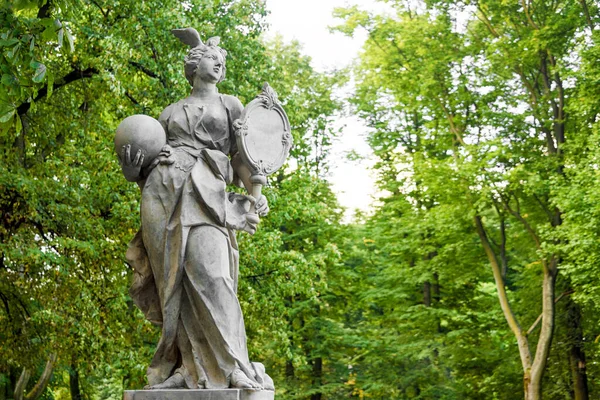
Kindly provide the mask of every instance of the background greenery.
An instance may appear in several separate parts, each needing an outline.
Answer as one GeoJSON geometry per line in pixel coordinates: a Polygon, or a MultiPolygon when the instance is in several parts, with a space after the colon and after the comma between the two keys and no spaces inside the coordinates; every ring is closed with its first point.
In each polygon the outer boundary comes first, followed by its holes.
{"type": "Polygon", "coordinates": [[[121,119],[136,112],[157,116],[164,107],[186,95],[188,88],[181,70],[185,49],[168,31],[174,27],[195,26],[204,38],[218,35],[228,52],[227,77],[219,89],[249,103],[266,80],[276,89],[289,115],[295,142],[289,167],[273,177],[266,193],[272,210],[255,236],[240,234],[241,262],[240,300],[244,310],[252,360],[263,360],[276,383],[278,399],[538,399],[597,399],[600,326],[600,190],[595,183],[600,176],[600,63],[599,2],[591,0],[464,0],[386,1],[395,11],[382,17],[353,7],[335,10],[341,24],[336,29],[351,36],[360,29],[369,32],[363,52],[351,70],[317,74],[297,43],[264,39],[266,9],[263,0],[134,1],[130,0],[22,0],[3,3],[0,13],[0,399],[120,399],[124,389],[141,388],[158,333],[134,307],[127,293],[132,273],[124,262],[125,248],[139,226],[138,189],[123,178],[112,148],[113,132],[121,119]],[[352,224],[342,224],[342,210],[327,182],[328,154],[338,134],[331,123],[347,101],[370,128],[369,141],[375,155],[380,197],[372,214],[358,215],[352,224]],[[349,99],[336,98],[334,89],[351,79],[356,88],[349,99]],[[24,370],[32,376],[27,385],[17,384],[24,370]]]}

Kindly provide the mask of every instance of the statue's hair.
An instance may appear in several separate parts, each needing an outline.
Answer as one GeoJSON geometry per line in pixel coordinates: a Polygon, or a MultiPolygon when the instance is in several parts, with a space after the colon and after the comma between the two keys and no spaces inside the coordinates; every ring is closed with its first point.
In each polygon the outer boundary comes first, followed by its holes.
{"type": "Polygon", "coordinates": [[[193,86],[193,76],[196,69],[205,52],[210,49],[217,49],[223,57],[223,63],[222,72],[218,82],[224,81],[226,70],[225,63],[227,52],[218,46],[220,39],[219,37],[212,37],[208,39],[206,44],[203,43],[197,30],[193,28],[184,28],[182,29],[175,29],[171,30],[172,34],[178,38],[181,42],[190,46],[190,50],[184,60],[184,66],[185,76],[189,83],[193,86]]]}
{"type": "Polygon", "coordinates": [[[193,82],[194,73],[200,61],[204,55],[204,53],[210,49],[217,49],[223,58],[223,63],[221,75],[218,81],[219,83],[225,79],[226,71],[226,64],[225,64],[227,53],[226,51],[218,46],[219,41],[219,37],[213,37],[208,40],[206,44],[199,44],[198,46],[191,48],[184,60],[184,65],[185,77],[192,86],[193,82]]]}

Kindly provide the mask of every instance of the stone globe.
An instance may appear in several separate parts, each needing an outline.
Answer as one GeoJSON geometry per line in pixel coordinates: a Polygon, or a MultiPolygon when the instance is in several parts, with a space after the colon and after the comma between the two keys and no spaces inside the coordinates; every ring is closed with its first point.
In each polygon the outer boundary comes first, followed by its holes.
{"type": "Polygon", "coordinates": [[[140,114],[136,114],[126,118],[121,122],[117,128],[114,141],[115,149],[118,156],[121,157],[122,148],[126,145],[131,145],[130,156],[133,160],[137,154],[138,150],[142,149],[144,155],[144,161],[141,167],[148,167],[159,154],[161,150],[166,143],[166,135],[164,130],[159,121],[149,116],[140,114]]]}

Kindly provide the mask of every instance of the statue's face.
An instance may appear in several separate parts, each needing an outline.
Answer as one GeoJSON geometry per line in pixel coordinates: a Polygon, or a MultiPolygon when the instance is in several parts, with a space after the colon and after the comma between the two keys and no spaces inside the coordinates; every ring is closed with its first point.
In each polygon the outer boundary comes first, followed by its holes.
{"type": "Polygon", "coordinates": [[[223,68],[224,62],[223,57],[220,52],[216,49],[208,49],[204,54],[197,67],[196,71],[196,75],[199,76],[202,81],[217,83],[220,79],[223,72],[223,68]]]}

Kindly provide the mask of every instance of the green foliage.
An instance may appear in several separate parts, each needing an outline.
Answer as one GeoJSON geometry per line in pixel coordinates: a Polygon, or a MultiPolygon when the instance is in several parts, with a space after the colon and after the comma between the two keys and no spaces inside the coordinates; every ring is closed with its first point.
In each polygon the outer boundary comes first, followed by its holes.
{"type": "Polygon", "coordinates": [[[51,352],[59,356],[53,379],[43,398],[69,399],[77,386],[85,399],[118,399],[123,389],[140,388],[159,333],[142,316],[126,293],[132,276],[124,261],[125,248],[139,226],[139,190],[124,180],[112,149],[113,130],[123,118],[138,112],[154,116],[189,90],[181,63],[186,50],[169,32],[174,27],[196,26],[202,37],[220,36],[229,53],[226,78],[219,89],[248,103],[266,80],[276,89],[290,119],[295,145],[290,163],[272,178],[265,192],[272,210],[255,235],[240,234],[240,301],[244,312],[251,359],[265,362],[280,399],[513,399],[522,396],[525,373],[514,334],[500,306],[504,292],[534,358],[541,330],[543,278],[557,267],[556,314],[544,318],[555,323],[552,345],[544,368],[543,397],[562,400],[582,391],[572,383],[586,357],[590,397],[597,391],[600,278],[596,265],[600,258],[598,190],[599,98],[598,6],[595,2],[387,1],[392,13],[376,16],[353,6],[335,11],[345,35],[364,28],[369,36],[354,72],[355,94],[350,103],[370,128],[368,140],[376,156],[380,203],[373,213],[343,226],[340,206],[325,179],[329,152],[337,133],[331,124],[342,104],[333,89],[351,79],[342,73],[316,74],[298,42],[262,41],[266,11],[264,1],[20,1],[0,6],[0,276],[0,399],[10,397],[22,368],[30,368],[37,377],[51,352]]]}
{"type": "MultiPolygon", "coordinates": [[[[68,387],[77,372],[80,389],[86,398],[120,398],[122,389],[143,387],[145,375],[159,332],[147,323],[126,293],[132,276],[124,261],[125,248],[139,225],[139,190],[124,180],[112,148],[113,133],[119,121],[130,114],[143,113],[157,117],[163,107],[183,97],[189,89],[182,72],[185,49],[169,32],[174,27],[195,26],[203,37],[220,36],[222,46],[229,51],[227,78],[220,86],[220,91],[237,95],[245,104],[257,94],[265,80],[275,87],[289,114],[297,146],[294,155],[298,169],[284,171],[266,191],[274,211],[254,238],[242,235],[242,280],[240,290],[253,357],[275,367],[288,361],[304,366],[307,354],[285,345],[293,334],[285,317],[289,312],[286,299],[300,297],[317,302],[325,271],[339,259],[335,246],[319,235],[338,225],[339,209],[326,183],[315,175],[326,166],[324,156],[331,144],[330,119],[339,105],[329,97],[339,78],[316,74],[296,44],[285,45],[280,39],[265,45],[260,39],[266,14],[263,1],[243,1],[148,2],[64,1],[5,3],[0,10],[2,88],[0,92],[0,140],[3,152],[0,156],[1,257],[0,280],[0,338],[2,390],[9,398],[22,367],[38,368],[52,351],[59,359],[50,388],[56,398],[69,397],[68,387]],[[300,75],[303,83],[293,80],[300,75]]],[[[285,378],[275,370],[275,379],[285,378]]]]}
{"type": "Polygon", "coordinates": [[[335,11],[345,22],[337,29],[351,36],[359,28],[369,32],[356,72],[356,95],[350,100],[371,129],[369,140],[378,160],[379,187],[387,192],[381,206],[365,225],[369,249],[373,254],[370,285],[364,289],[363,308],[378,313],[364,318],[373,331],[369,346],[381,341],[380,349],[365,356],[355,382],[367,397],[384,398],[515,398],[531,367],[520,363],[515,337],[504,320],[499,302],[517,318],[513,330],[527,332],[525,349],[542,361],[548,357],[536,347],[541,327],[534,322],[543,311],[545,321],[556,321],[556,338],[551,349],[543,390],[548,398],[562,398],[574,390],[569,375],[581,369],[564,355],[578,348],[591,349],[580,332],[587,328],[573,299],[586,298],[585,288],[598,286],[589,276],[579,273],[589,260],[574,259],[575,254],[596,257],[591,248],[572,250],[580,244],[582,223],[590,227],[587,244],[599,232],[590,226],[595,216],[581,213],[583,202],[589,200],[589,181],[581,186],[577,179],[594,179],[589,171],[580,173],[580,162],[594,170],[595,161],[585,158],[590,152],[589,132],[598,110],[592,83],[595,69],[585,59],[595,52],[595,35],[590,34],[597,18],[597,6],[589,7],[583,2],[505,2],[492,0],[472,2],[426,1],[422,3],[391,1],[392,13],[373,16],[355,7],[335,11]],[[558,264],[558,279],[553,296],[563,298],[557,307],[558,316],[541,302],[543,276],[555,275],[558,264]],[[381,365],[397,366],[388,376],[381,372],[381,365]],[[507,301],[499,299],[496,290],[506,291],[507,301]],[[489,263],[496,264],[497,278],[490,273],[489,263]],[[481,221],[485,243],[475,226],[481,221]],[[382,349],[397,349],[384,356],[382,349]]]}

